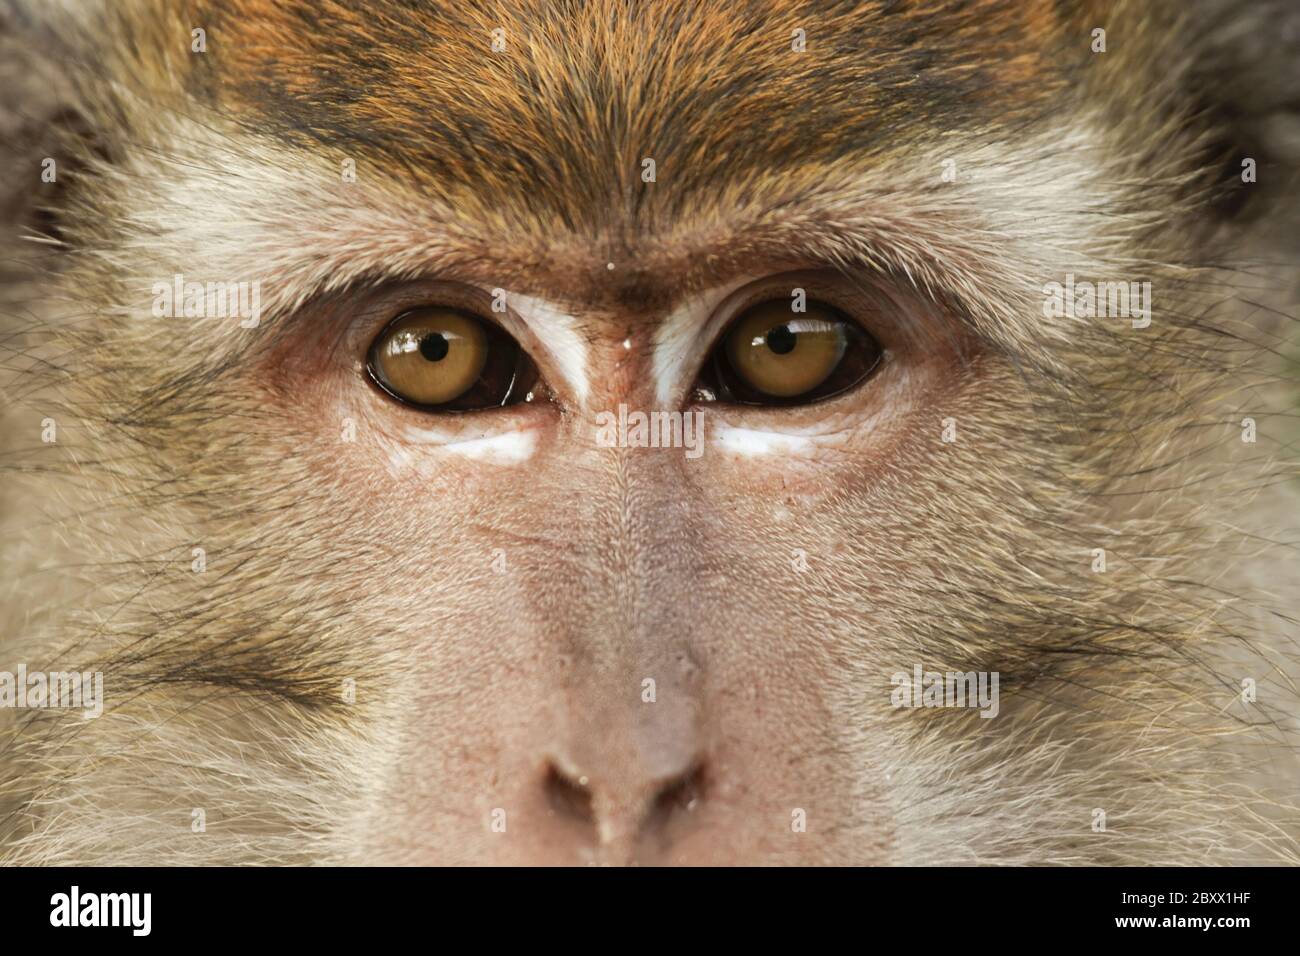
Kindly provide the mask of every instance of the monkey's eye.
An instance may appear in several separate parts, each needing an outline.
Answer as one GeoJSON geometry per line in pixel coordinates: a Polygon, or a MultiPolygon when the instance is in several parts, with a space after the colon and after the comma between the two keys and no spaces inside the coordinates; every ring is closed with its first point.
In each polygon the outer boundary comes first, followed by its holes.
{"type": "Polygon", "coordinates": [[[719,400],[746,404],[795,405],[814,402],[844,392],[866,379],[880,363],[884,351],[878,342],[843,312],[825,303],[808,300],[806,312],[792,312],[789,298],[752,305],[734,321],[708,361],[695,390],[696,400],[719,400]]]}
{"type": "Polygon", "coordinates": [[[516,342],[500,327],[464,310],[447,307],[421,307],[400,314],[376,337],[369,350],[367,370],[374,383],[399,401],[431,411],[466,411],[504,406],[532,400],[538,377],[537,369],[516,342]]]}

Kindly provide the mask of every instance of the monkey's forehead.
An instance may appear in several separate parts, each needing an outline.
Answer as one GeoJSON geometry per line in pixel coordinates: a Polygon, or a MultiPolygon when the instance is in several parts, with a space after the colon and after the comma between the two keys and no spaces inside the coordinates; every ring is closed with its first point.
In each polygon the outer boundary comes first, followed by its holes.
{"type": "MultiPolygon", "coordinates": [[[[1086,250],[1115,248],[1133,238],[1130,220],[1078,212],[1075,230],[1054,222],[1083,193],[1115,199],[1130,179],[1120,160],[1152,147],[1146,123],[1113,123],[1117,108],[1148,118],[1169,104],[1173,6],[1116,6],[1021,0],[930,3],[627,2],[524,2],[489,7],[401,0],[356,4],[330,0],[113,0],[93,41],[103,55],[91,78],[99,114],[125,121],[108,133],[135,170],[104,216],[141,249],[158,238],[122,209],[164,210],[170,248],[220,250],[225,273],[272,268],[292,304],[359,279],[429,275],[612,312],[634,304],[649,322],[696,293],[743,279],[816,265],[899,273],[973,316],[1011,316],[1041,273],[1060,275],[1086,250]],[[1097,22],[1113,36],[1104,56],[1092,52],[1097,22]],[[1058,237],[1064,233],[1077,244],[1068,256],[1058,237]]],[[[1177,184],[1176,157],[1166,148],[1149,161],[1167,171],[1154,181],[1177,184]]],[[[1147,189],[1143,208],[1167,209],[1169,200],[1147,189]]]]}
{"type": "MultiPolygon", "coordinates": [[[[383,162],[443,198],[469,191],[581,230],[610,230],[703,202],[723,188],[753,187],[825,164],[867,162],[907,143],[991,125],[1023,124],[1056,98],[1089,54],[1087,33],[1072,5],[1050,0],[975,0],[963,3],[915,3],[886,0],[852,3],[729,2],[602,0],[574,4],[535,0],[488,5],[425,0],[198,0],[155,40],[182,48],[194,26],[206,29],[207,52],[170,58],[169,70],[187,93],[280,140],[383,162]],[[654,160],[656,188],[645,189],[646,159],[654,160]]],[[[169,0],[142,8],[175,10],[169,0]]]]}

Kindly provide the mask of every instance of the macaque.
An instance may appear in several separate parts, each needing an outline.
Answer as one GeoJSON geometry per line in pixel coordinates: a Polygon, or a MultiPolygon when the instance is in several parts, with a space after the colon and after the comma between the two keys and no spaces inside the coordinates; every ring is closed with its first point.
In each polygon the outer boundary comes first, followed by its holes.
{"type": "Polygon", "coordinates": [[[3,254],[0,347],[0,860],[7,864],[1294,864],[1300,856],[1296,344],[1298,13],[1290,3],[866,0],[862,3],[388,0],[11,0],[0,7],[3,254]]]}

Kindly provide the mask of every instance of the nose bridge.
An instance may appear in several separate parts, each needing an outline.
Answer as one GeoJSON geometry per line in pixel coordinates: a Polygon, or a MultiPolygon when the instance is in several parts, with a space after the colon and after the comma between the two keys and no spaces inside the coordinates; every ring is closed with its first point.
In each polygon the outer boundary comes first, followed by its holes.
{"type": "Polygon", "coordinates": [[[569,527],[586,569],[582,600],[570,603],[553,623],[566,658],[546,727],[539,727],[541,797],[553,824],[566,832],[586,832],[586,842],[611,861],[652,858],[647,848],[678,833],[704,796],[708,742],[694,597],[701,572],[697,505],[685,472],[688,462],[682,441],[650,441],[651,414],[681,410],[657,408],[649,333],[614,334],[619,324],[608,322],[609,334],[588,342],[587,360],[591,386],[580,406],[572,407],[561,440],[569,447],[555,462],[555,480],[566,488],[571,506],[553,519],[569,527]]]}
{"type": "Polygon", "coordinates": [[[591,524],[585,533],[595,538],[585,600],[565,614],[560,642],[570,661],[562,680],[575,730],[593,730],[598,739],[601,725],[637,742],[638,754],[654,754],[662,750],[650,742],[693,728],[700,673],[699,621],[704,589],[691,510],[669,468],[660,463],[628,463],[626,458],[644,455],[645,450],[610,449],[611,480],[601,492],[593,493],[587,516],[591,524]]]}
{"type": "MultiPolygon", "coordinates": [[[[587,585],[590,597],[569,621],[564,642],[570,655],[561,693],[561,717],[552,733],[545,759],[549,764],[545,783],[551,807],[586,826],[593,842],[616,856],[633,856],[652,833],[666,833],[702,795],[707,746],[696,595],[700,572],[695,508],[683,472],[683,449],[597,445],[589,436],[573,436],[593,465],[582,480],[582,510],[570,517],[588,524],[580,533],[592,542],[593,570],[587,585]]],[[[636,388],[622,394],[630,406],[649,389],[636,388]]]]}
{"type": "Polygon", "coordinates": [[[696,580],[702,554],[701,517],[705,509],[686,471],[704,439],[701,421],[687,421],[682,410],[656,408],[648,356],[633,357],[621,366],[609,348],[594,351],[600,368],[610,370],[583,409],[574,416],[564,440],[573,452],[558,464],[574,505],[565,519],[579,523],[581,536],[589,542],[603,599],[592,621],[601,636],[673,638],[688,628],[686,599],[696,580]]]}

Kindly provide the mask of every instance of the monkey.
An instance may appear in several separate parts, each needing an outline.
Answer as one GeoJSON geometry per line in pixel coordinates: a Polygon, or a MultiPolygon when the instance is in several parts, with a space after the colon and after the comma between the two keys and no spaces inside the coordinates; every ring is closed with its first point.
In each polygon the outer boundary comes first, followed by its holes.
{"type": "Polygon", "coordinates": [[[7,865],[1145,865],[1297,863],[1296,262],[1298,15],[1288,4],[1109,0],[570,2],[547,0],[139,0],[54,4],[9,0],[2,7],[5,142],[0,523],[0,860],[7,865]]]}

